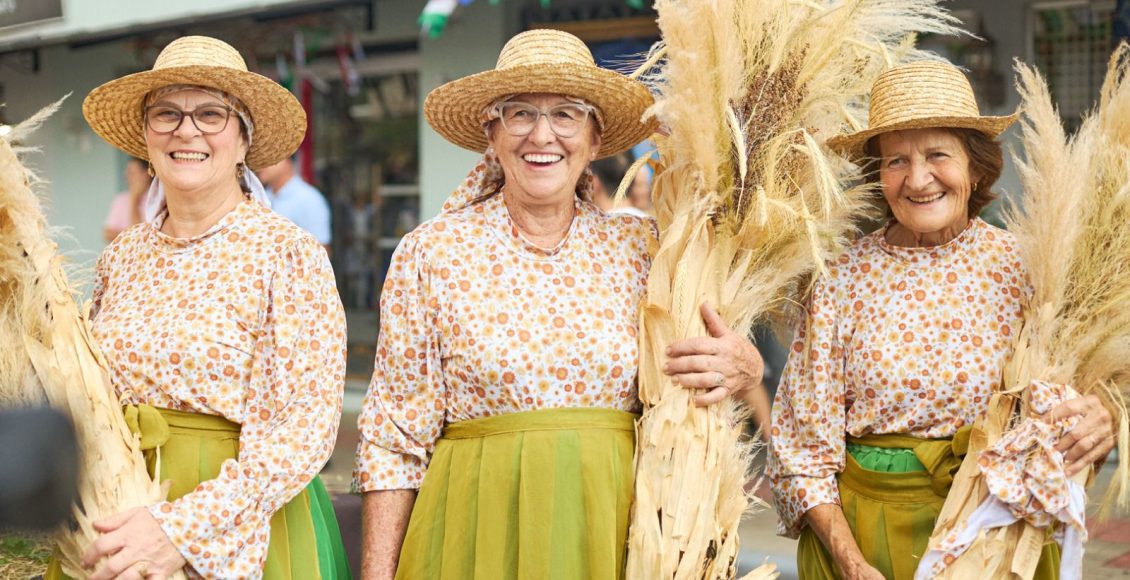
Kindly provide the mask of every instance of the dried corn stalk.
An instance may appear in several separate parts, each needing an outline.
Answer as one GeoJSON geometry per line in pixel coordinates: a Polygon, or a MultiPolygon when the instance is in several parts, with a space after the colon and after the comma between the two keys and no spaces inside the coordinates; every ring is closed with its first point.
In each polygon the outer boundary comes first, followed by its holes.
{"type": "MultiPolygon", "coordinates": [[[[851,166],[825,152],[818,143],[833,135],[861,127],[866,95],[880,71],[909,57],[925,57],[913,49],[913,32],[957,33],[952,20],[933,0],[657,0],[666,61],[651,81],[660,95],[652,111],[669,130],[670,137],[658,139],[658,168],[653,193],[660,233],[641,313],[640,397],[646,408],[637,430],[636,493],[629,545],[628,578],[733,578],[738,550],[738,524],[751,499],[744,491],[752,444],[741,437],[741,413],[733,402],[697,409],[688,391],[673,384],[662,372],[663,350],[673,340],[706,334],[698,309],[702,301],[716,305],[729,326],[744,332],[756,321],[783,311],[807,290],[810,279],[844,244],[871,194],[867,188],[844,188],[852,177],[851,166]]],[[[762,568],[749,577],[765,577],[771,572],[762,568]]]]}
{"type": "MultiPolygon", "coordinates": [[[[1130,47],[1123,43],[1111,57],[1098,109],[1084,121],[1076,135],[1067,137],[1043,79],[1032,69],[1018,62],[1019,84],[1024,109],[1023,136],[1025,159],[1016,159],[1026,196],[1023,207],[1013,209],[1008,220],[1034,287],[1033,299],[1024,307],[1024,321],[1017,348],[1005,370],[1002,392],[993,396],[986,416],[975,424],[970,450],[955,480],[930,542],[932,547],[954,529],[960,529],[988,494],[977,461],[978,453],[1000,439],[1017,417],[1027,416],[1026,388],[1032,378],[1072,386],[1082,394],[1097,394],[1116,418],[1120,463],[1103,505],[1125,507],[1130,496],[1130,433],[1123,396],[1130,383],[1130,83],[1130,47]]],[[[943,578],[1032,578],[1046,532],[1020,520],[1011,526],[989,530],[946,569],[943,578]]]]}
{"type": "Polygon", "coordinates": [[[73,522],[56,533],[63,571],[76,579],[86,576],[79,558],[98,534],[91,523],[135,506],[160,502],[166,494],[149,476],[136,437],[129,432],[106,374],[106,364],[90,335],[88,319],[75,302],[75,292],[68,282],[57,247],[48,234],[46,221],[32,186],[38,182],[21,163],[17,153],[25,152],[9,144],[22,138],[59,107],[60,101],[14,129],[5,139],[0,139],[0,343],[5,344],[0,360],[0,405],[16,405],[46,400],[54,408],[68,415],[74,423],[80,452],[80,478],[73,522]]]}

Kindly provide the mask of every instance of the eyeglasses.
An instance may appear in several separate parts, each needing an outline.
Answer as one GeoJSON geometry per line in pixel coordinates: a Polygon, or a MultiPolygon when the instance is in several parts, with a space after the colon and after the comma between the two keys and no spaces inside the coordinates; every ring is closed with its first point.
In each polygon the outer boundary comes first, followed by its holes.
{"type": "Polygon", "coordinates": [[[576,103],[565,103],[551,107],[547,110],[543,110],[531,104],[522,102],[502,102],[495,105],[495,111],[503,126],[510,135],[517,137],[528,135],[534,130],[541,116],[545,116],[553,133],[562,138],[569,138],[575,136],[586,123],[589,115],[593,108],[587,105],[576,103]]]}
{"type": "Polygon", "coordinates": [[[199,107],[191,111],[183,111],[174,107],[162,105],[153,105],[145,107],[145,117],[148,128],[158,134],[166,134],[171,133],[181,126],[184,117],[188,115],[197,129],[203,134],[214,134],[222,132],[227,126],[232,110],[231,106],[219,105],[210,105],[199,107]]]}

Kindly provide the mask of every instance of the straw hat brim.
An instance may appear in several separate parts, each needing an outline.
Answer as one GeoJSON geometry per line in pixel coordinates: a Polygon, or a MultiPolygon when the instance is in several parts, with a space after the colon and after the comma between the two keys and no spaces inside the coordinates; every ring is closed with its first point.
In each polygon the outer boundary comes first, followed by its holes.
{"type": "Polygon", "coordinates": [[[1020,111],[1007,116],[940,116],[911,119],[832,138],[827,141],[828,147],[852,161],[858,161],[867,158],[866,145],[871,138],[881,134],[900,130],[930,128],[956,128],[977,130],[995,139],[1019,118],[1020,111]]]}
{"type": "Polygon", "coordinates": [[[483,109],[504,95],[531,93],[557,94],[583,99],[602,110],[605,125],[601,134],[602,144],[596,158],[608,157],[626,150],[643,141],[657,129],[659,123],[653,118],[645,122],[641,121],[645,111],[654,103],[653,97],[645,86],[613,71],[597,67],[567,64],[536,64],[489,70],[449,82],[431,91],[425,101],[424,110],[428,123],[447,140],[461,147],[478,152],[486,151],[488,142],[480,120],[483,109]]]}
{"type": "Polygon", "coordinates": [[[83,102],[83,114],[91,128],[106,141],[130,155],[148,160],[141,105],[146,94],[161,87],[182,84],[215,88],[231,94],[241,100],[250,112],[254,129],[252,144],[245,161],[248,167],[254,170],[274,164],[290,156],[298,148],[306,132],[306,114],[299,102],[288,90],[272,80],[255,73],[214,66],[193,65],[139,72],[106,83],[93,90],[83,102]]]}

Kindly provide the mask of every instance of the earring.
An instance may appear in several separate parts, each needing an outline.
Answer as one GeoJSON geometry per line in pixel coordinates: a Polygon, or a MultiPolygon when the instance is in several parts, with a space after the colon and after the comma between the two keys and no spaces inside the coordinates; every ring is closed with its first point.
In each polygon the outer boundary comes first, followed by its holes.
{"type": "Polygon", "coordinates": [[[239,162],[236,166],[236,174],[238,179],[242,181],[245,177],[246,173],[246,166],[244,162],[239,162]]]}
{"type": "Polygon", "coordinates": [[[150,178],[155,178],[155,172],[151,163],[147,163],[147,173],[150,178]]]}

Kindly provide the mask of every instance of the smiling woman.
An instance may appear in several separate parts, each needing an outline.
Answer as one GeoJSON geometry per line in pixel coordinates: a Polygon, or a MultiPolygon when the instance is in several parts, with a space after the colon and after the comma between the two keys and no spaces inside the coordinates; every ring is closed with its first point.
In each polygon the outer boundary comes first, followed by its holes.
{"type": "MultiPolygon", "coordinates": [[[[768,471],[780,519],[779,533],[799,538],[797,559],[801,578],[912,579],[969,439],[969,426],[985,412],[991,394],[1000,387],[1003,368],[1021,323],[1021,305],[1030,288],[1013,236],[976,217],[993,196],[990,189],[1001,173],[1002,153],[996,138],[1017,116],[981,117],[968,82],[957,68],[942,62],[918,62],[889,69],[877,79],[871,93],[870,129],[831,139],[828,145],[863,166],[867,179],[879,184],[892,217],[886,227],[861,239],[829,266],[829,275],[814,286],[806,320],[800,325],[773,410],[768,471]]],[[[1099,404],[1088,405],[1085,442],[1070,449],[1070,457],[1102,456],[1112,448],[1112,431],[1109,412],[1099,404]]],[[[1052,544],[1045,546],[1035,578],[1056,578],[1059,552],[1052,544]]],[[[1065,403],[1056,413],[1080,414],[1065,403]]]]}
{"type": "MultiPolygon", "coordinates": [[[[363,569],[365,578],[429,579],[454,577],[614,580],[623,577],[633,477],[634,420],[641,405],[637,395],[639,312],[651,263],[648,247],[656,241],[652,219],[603,212],[591,203],[590,161],[622,152],[649,136],[656,124],[640,120],[653,99],[644,85],[596,65],[586,46],[576,37],[560,31],[534,30],[515,35],[503,49],[495,69],[444,84],[428,95],[424,109],[429,124],[451,142],[484,154],[439,215],[407,235],[396,249],[381,298],[381,327],[372,381],[360,417],[355,485],[363,494],[363,569]]],[[[670,371],[687,388],[703,389],[701,404],[748,392],[760,383],[760,356],[748,341],[727,329],[713,309],[703,309],[713,335],[673,346],[670,371]]]]}
{"type": "MultiPolygon", "coordinates": [[[[130,510],[94,524],[101,535],[83,556],[91,579],[165,577],[183,568],[207,578],[339,578],[349,576],[330,501],[317,476],[333,448],[341,410],[345,355],[345,320],[326,252],[314,238],[271,210],[261,184],[251,171],[286,158],[298,147],[305,130],[305,114],[296,99],[274,81],[248,71],[237,50],[208,37],[184,37],[163,49],[152,70],[113,80],[93,90],[84,102],[84,114],[93,129],[109,143],[148,162],[154,179],[147,198],[144,221],[121,233],[99,258],[93,295],[92,333],[109,363],[110,379],[125,408],[126,420],[140,437],[153,478],[172,481],[167,501],[130,510]]],[[[55,565],[46,577],[61,578],[63,572],[55,565]]]]}

